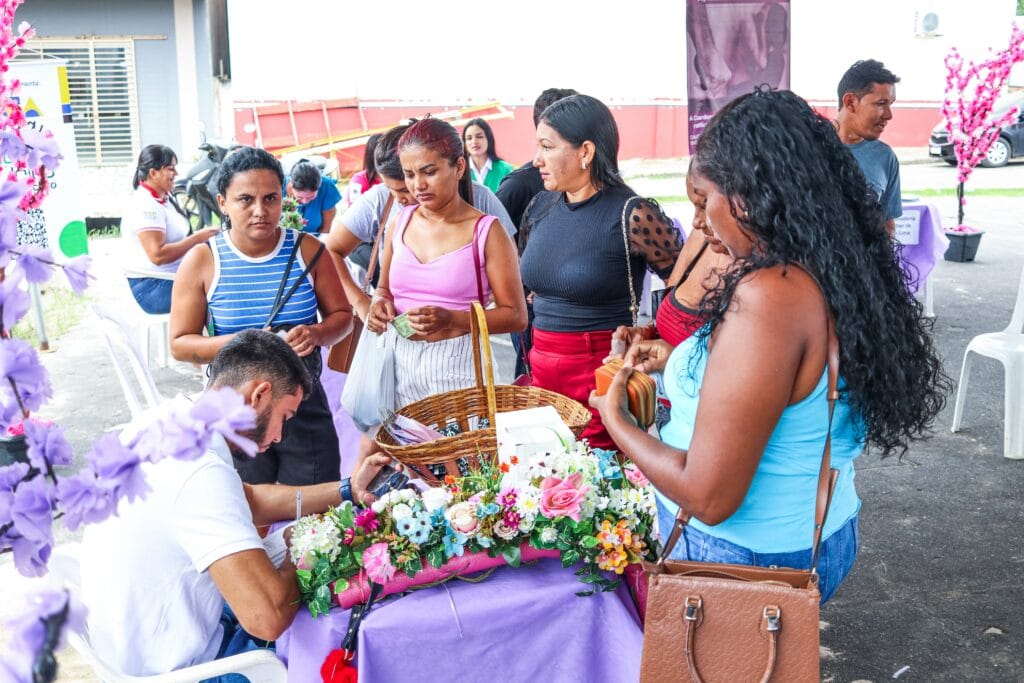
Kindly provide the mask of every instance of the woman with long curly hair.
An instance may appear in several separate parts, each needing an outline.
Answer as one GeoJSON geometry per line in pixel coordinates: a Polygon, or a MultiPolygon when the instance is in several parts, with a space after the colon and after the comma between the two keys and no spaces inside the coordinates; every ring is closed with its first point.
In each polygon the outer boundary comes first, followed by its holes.
{"type": "Polygon", "coordinates": [[[693,182],[706,214],[711,244],[722,244],[735,260],[700,304],[705,326],[675,349],[660,341],[636,342],[606,396],[591,399],[613,439],[658,489],[659,525],[667,538],[679,506],[692,517],[671,558],[809,569],[819,468],[829,425],[827,398],[828,319],[832,317],[839,344],[839,395],[831,428],[831,465],[840,471],[826,521],[818,566],[822,601],[829,599],[852,566],[857,552],[857,515],[861,505],[854,486],[853,460],[869,445],[885,454],[905,451],[911,439],[923,437],[952,386],[941,367],[919,305],[909,293],[885,230],[883,215],[861,172],[829,123],[792,92],[761,90],[733,101],[715,116],[697,143],[693,182]],[[673,414],[660,442],[636,427],[627,414],[624,387],[631,369],[663,371],[673,414]]]}

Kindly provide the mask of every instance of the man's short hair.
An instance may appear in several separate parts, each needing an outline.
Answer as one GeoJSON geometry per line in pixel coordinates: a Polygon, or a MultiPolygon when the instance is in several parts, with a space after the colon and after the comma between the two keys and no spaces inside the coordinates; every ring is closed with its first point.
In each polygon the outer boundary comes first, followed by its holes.
{"type": "Polygon", "coordinates": [[[250,380],[270,381],[274,398],[287,394],[292,395],[301,387],[304,399],[312,392],[312,379],[304,363],[291,347],[277,334],[261,330],[245,330],[235,335],[216,355],[209,367],[209,388],[230,387],[237,389],[250,380]]]}
{"type": "Polygon", "coordinates": [[[578,92],[572,89],[566,89],[550,88],[543,91],[534,103],[533,116],[535,128],[539,125],[544,110],[553,103],[559,100],[578,94],[578,92]]]}
{"type": "Polygon", "coordinates": [[[895,85],[901,79],[887,69],[882,62],[872,59],[856,61],[842,76],[837,89],[839,109],[843,108],[843,98],[846,93],[853,93],[859,100],[873,89],[874,84],[884,84],[895,85]]]}

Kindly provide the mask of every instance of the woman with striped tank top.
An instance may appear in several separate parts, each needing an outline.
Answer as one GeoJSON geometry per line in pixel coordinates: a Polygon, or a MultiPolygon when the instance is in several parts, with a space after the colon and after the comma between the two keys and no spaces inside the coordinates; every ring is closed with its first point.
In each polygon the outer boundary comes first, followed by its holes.
{"type": "Polygon", "coordinates": [[[266,151],[246,147],[233,152],[223,162],[218,180],[218,203],[229,220],[229,229],[210,241],[209,248],[192,249],[186,256],[175,280],[170,318],[172,354],[179,360],[206,364],[238,331],[268,328],[278,332],[303,359],[314,380],[314,389],[300,404],[295,416],[285,424],[281,440],[255,459],[239,458],[234,461],[242,480],[251,484],[280,482],[297,486],[338,480],[340,467],[338,439],[324,390],[319,380],[321,365],[320,347],[335,343],[351,330],[351,311],[330,258],[321,258],[322,246],[317,239],[278,226],[281,210],[283,173],[279,162],[266,151]],[[209,326],[209,337],[202,333],[209,326]]]}

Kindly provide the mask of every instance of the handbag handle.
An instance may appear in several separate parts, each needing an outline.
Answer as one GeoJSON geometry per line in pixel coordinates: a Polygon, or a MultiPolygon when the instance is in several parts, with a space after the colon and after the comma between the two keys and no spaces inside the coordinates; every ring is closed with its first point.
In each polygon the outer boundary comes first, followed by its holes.
{"type": "Polygon", "coordinates": [[[638,195],[630,198],[623,204],[622,214],[620,222],[622,231],[627,269],[627,276],[630,299],[630,308],[632,327],[638,327],[638,316],[639,308],[632,275],[631,255],[629,243],[628,230],[628,215],[630,206],[633,200],[638,198],[638,195]]]}
{"type": "Polygon", "coordinates": [[[485,393],[487,404],[488,416],[492,429],[495,425],[496,401],[493,371],[492,349],[489,339],[489,333],[483,306],[477,302],[472,302],[470,314],[470,333],[472,340],[474,369],[477,382],[477,390],[482,389],[485,393]],[[482,367],[481,349],[483,353],[484,366],[482,367]]]}
{"type": "MultiPolygon", "coordinates": [[[[828,386],[827,391],[828,413],[828,426],[818,478],[815,508],[815,520],[812,544],[811,571],[815,574],[819,557],[823,530],[838,476],[838,470],[831,469],[831,437],[835,403],[838,398],[839,344],[834,328],[833,316],[827,314],[827,362],[828,386]]],[[[651,570],[658,575],[664,572],[664,563],[674,548],[691,516],[680,507],[675,519],[675,523],[660,557],[651,570]]]]}
{"type": "Polygon", "coordinates": [[[394,201],[394,196],[389,192],[388,197],[379,218],[379,226],[373,243],[371,249],[371,255],[362,289],[367,294],[378,262],[378,247],[384,231],[386,223],[386,219],[389,214],[394,201]]]}
{"type": "MultiPolygon", "coordinates": [[[[695,641],[696,631],[702,616],[702,601],[699,596],[691,595],[685,599],[683,618],[686,624],[683,643],[690,677],[694,683],[703,683],[703,679],[698,671],[694,653],[696,649],[695,641]]],[[[763,608],[761,617],[767,636],[767,644],[768,652],[765,671],[759,679],[759,683],[768,683],[773,675],[777,660],[778,645],[777,640],[780,628],[781,610],[778,605],[768,605],[763,608]]]]}

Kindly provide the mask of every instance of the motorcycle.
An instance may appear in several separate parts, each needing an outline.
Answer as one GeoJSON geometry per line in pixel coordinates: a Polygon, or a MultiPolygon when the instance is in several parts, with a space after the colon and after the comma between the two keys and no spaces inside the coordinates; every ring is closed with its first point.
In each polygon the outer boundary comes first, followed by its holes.
{"type": "Polygon", "coordinates": [[[185,175],[176,178],[173,194],[175,200],[189,219],[192,232],[213,224],[214,216],[223,225],[226,221],[216,202],[216,178],[220,165],[227,154],[239,145],[235,143],[227,143],[208,141],[204,136],[199,147],[202,156],[189,170],[185,175]]]}

